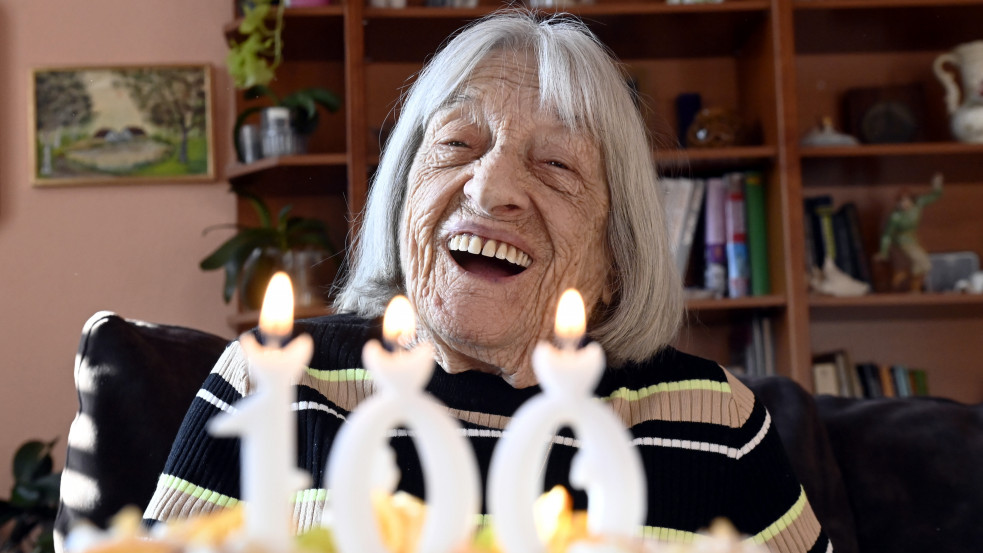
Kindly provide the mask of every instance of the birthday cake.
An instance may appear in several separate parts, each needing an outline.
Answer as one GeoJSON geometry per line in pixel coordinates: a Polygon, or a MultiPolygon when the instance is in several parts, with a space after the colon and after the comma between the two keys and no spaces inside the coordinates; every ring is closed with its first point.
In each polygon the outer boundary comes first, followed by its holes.
{"type": "MultiPolygon", "coordinates": [[[[236,552],[267,553],[265,549],[245,541],[242,529],[244,522],[242,503],[235,507],[156,526],[149,530],[143,527],[139,510],[128,509],[116,515],[107,531],[83,524],[73,529],[65,543],[65,553],[195,553],[236,552]]],[[[587,529],[587,511],[574,511],[569,493],[559,486],[539,497],[535,506],[537,528],[546,553],[765,553],[762,548],[742,539],[728,522],[720,519],[688,544],[663,544],[635,539],[614,538],[591,535],[587,529]]],[[[394,494],[376,494],[372,501],[379,533],[387,550],[393,553],[415,553],[427,512],[425,504],[413,496],[398,491],[394,494]]],[[[296,536],[288,553],[340,553],[330,527],[319,527],[296,536]]],[[[479,527],[472,539],[461,544],[453,553],[504,553],[497,541],[491,523],[479,527]]]]}

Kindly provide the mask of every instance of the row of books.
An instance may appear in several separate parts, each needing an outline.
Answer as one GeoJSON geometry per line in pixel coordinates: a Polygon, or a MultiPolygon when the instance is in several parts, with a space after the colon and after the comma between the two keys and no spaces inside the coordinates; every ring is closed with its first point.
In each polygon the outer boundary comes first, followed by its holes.
{"type": "Polygon", "coordinates": [[[755,171],[729,173],[705,178],[663,178],[665,209],[678,270],[685,282],[694,265],[692,253],[702,251],[703,255],[697,264],[702,268],[702,288],[714,297],[743,297],[751,295],[766,295],[770,293],[765,188],[762,173],[755,171]]]}
{"type": "Polygon", "coordinates": [[[775,351],[771,318],[756,312],[750,319],[747,325],[739,325],[734,328],[731,337],[731,363],[727,365],[731,372],[753,376],[771,376],[776,374],[775,363],[775,351]]]}
{"type": "Polygon", "coordinates": [[[826,257],[830,257],[841,271],[858,281],[874,285],[870,260],[872,252],[867,251],[861,229],[859,212],[856,203],[848,202],[836,206],[831,195],[820,195],[804,198],[804,207],[806,262],[814,267],[822,267],[826,257]]]}
{"type": "Polygon", "coordinates": [[[929,393],[926,370],[911,368],[901,364],[881,364],[870,362],[852,363],[846,351],[840,350],[813,356],[813,373],[814,393],[834,395],[844,397],[867,398],[925,396],[929,393]]]}

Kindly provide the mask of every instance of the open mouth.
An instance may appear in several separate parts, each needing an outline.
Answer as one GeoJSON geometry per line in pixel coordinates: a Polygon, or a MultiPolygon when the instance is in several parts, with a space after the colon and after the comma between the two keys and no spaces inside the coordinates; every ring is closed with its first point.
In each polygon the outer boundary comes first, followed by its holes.
{"type": "Polygon", "coordinates": [[[519,275],[530,265],[532,261],[529,255],[510,244],[469,234],[460,234],[452,237],[448,245],[452,257],[465,271],[483,276],[497,278],[519,275]]]}

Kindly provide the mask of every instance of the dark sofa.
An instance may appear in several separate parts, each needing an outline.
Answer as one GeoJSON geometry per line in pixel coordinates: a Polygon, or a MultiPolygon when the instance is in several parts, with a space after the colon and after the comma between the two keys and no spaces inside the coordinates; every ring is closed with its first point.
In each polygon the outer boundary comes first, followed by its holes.
{"type": "MultiPolygon", "coordinates": [[[[938,398],[860,400],[825,396],[813,397],[788,378],[772,377],[745,380],[767,407],[817,515],[839,553],[976,552],[983,550],[983,405],[966,405],[938,398]]],[[[226,346],[227,340],[193,329],[127,320],[109,312],[96,313],[84,326],[74,372],[79,393],[79,414],[70,432],[56,533],[62,535],[80,518],[105,527],[110,517],[126,505],[145,505],[151,496],[174,435],[200,383],[226,346]]]]}

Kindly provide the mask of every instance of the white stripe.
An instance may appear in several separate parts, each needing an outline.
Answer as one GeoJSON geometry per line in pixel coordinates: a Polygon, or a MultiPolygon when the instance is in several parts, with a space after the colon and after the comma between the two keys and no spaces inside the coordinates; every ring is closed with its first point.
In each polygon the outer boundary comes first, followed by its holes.
{"type": "Polygon", "coordinates": [[[640,445],[706,451],[721,454],[734,459],[739,459],[751,452],[762,440],[767,433],[771,424],[770,414],[766,412],[766,416],[761,428],[751,440],[739,449],[712,443],[673,439],[666,439],[654,437],[647,437],[635,438],[631,443],[636,446],[640,445]]]}
{"type": "Polygon", "coordinates": [[[322,411],[330,414],[341,420],[346,420],[345,416],[326,405],[314,402],[304,401],[291,403],[291,409],[295,411],[310,410],[322,411]]]}
{"type": "Polygon", "coordinates": [[[204,389],[200,389],[197,394],[198,397],[217,408],[225,412],[234,412],[236,411],[235,407],[220,399],[218,397],[204,389]]]}
{"type": "Polygon", "coordinates": [[[826,553],[833,553],[833,551],[834,551],[832,542],[827,539],[827,548],[826,553]]]}
{"type": "Polygon", "coordinates": [[[98,506],[101,499],[101,494],[99,483],[91,476],[67,468],[62,471],[61,482],[61,501],[70,508],[81,511],[91,511],[98,506]]]}
{"type": "MultiPolygon", "coordinates": [[[[762,426],[753,438],[739,449],[714,443],[652,437],[640,437],[632,440],[632,445],[639,446],[665,447],[701,451],[721,454],[734,459],[739,459],[751,452],[764,438],[771,426],[771,415],[767,412],[762,426]]],[[[321,403],[304,401],[291,404],[293,410],[316,410],[326,412],[342,420],[346,420],[344,415],[321,403]]],[[[503,430],[478,428],[461,428],[462,434],[467,437],[490,438],[501,438],[503,430]]],[[[551,440],[554,444],[579,448],[581,444],[579,439],[560,436],[553,436],[551,440]]],[[[415,432],[407,429],[391,429],[388,434],[388,438],[403,437],[415,438],[415,432]]],[[[221,401],[213,397],[217,401],[221,401]]]]}

